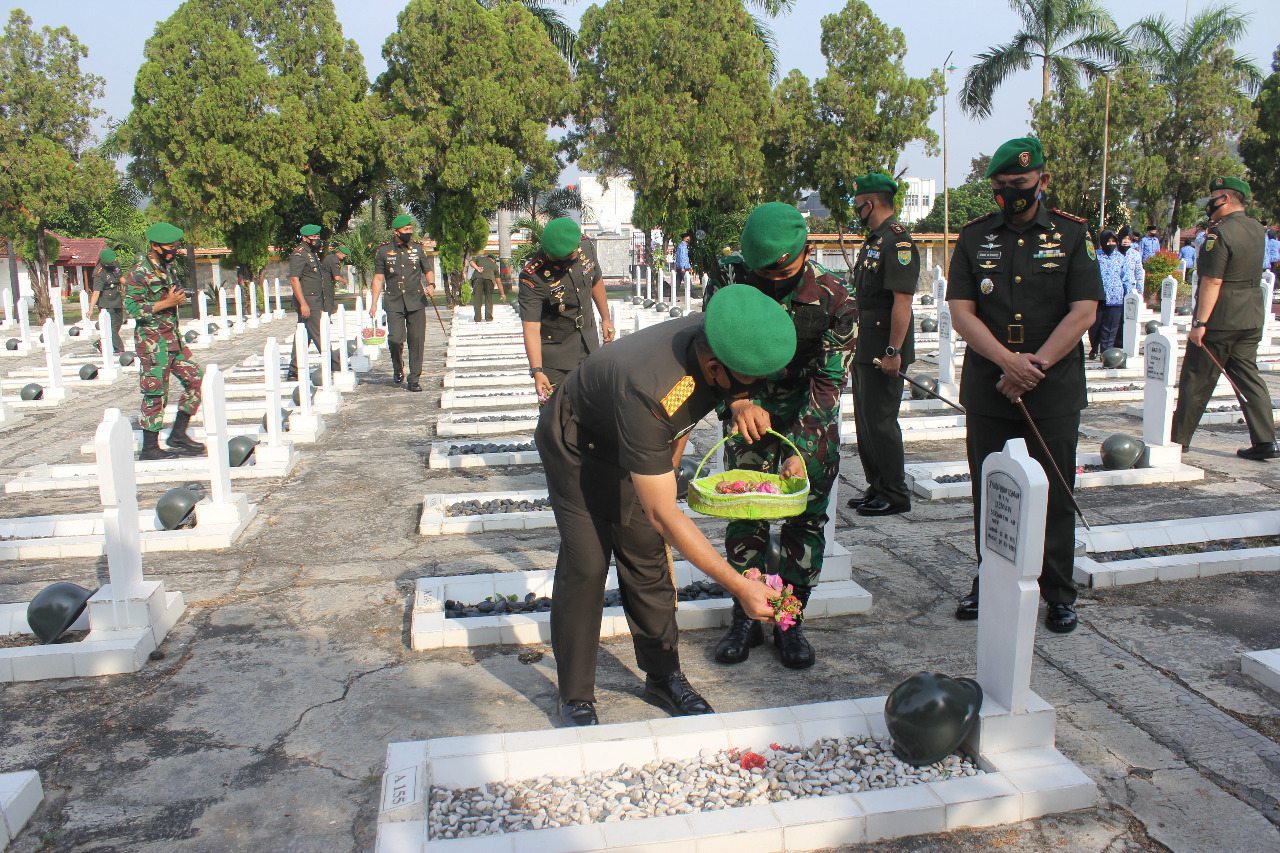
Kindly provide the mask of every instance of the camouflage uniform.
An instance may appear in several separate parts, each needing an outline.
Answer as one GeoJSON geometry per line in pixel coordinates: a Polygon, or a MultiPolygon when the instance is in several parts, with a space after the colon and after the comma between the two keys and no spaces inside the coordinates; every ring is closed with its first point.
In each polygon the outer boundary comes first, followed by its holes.
{"type": "Polygon", "coordinates": [[[139,360],[142,400],[140,428],[150,432],[158,431],[163,424],[170,374],[178,378],[184,388],[178,410],[189,415],[195,415],[201,401],[201,383],[203,372],[193,359],[190,351],[182,339],[176,306],[153,313],[153,305],[164,297],[172,284],[176,284],[176,271],[171,267],[156,267],[148,257],[134,267],[125,282],[124,311],[136,321],[136,352],[139,360]]]}
{"type": "MultiPolygon", "coordinates": [[[[782,284],[758,277],[741,263],[729,267],[729,282],[752,285],[780,302],[796,324],[797,353],[784,370],[770,379],[754,402],[769,412],[774,430],[786,436],[800,451],[810,482],[810,495],[804,512],[781,522],[781,575],[786,583],[812,587],[818,580],[826,547],[825,530],[830,493],[840,468],[839,397],[848,377],[857,338],[857,306],[844,281],[815,263],[808,262],[797,285],[781,293],[782,284]]],[[[741,572],[749,568],[765,569],[769,532],[768,521],[735,520],[729,523],[725,536],[728,561],[741,572]]],[[[725,444],[729,468],[775,471],[791,451],[774,436],[749,444],[736,439],[725,444]]],[[[729,417],[722,405],[721,417],[729,417]]]]}

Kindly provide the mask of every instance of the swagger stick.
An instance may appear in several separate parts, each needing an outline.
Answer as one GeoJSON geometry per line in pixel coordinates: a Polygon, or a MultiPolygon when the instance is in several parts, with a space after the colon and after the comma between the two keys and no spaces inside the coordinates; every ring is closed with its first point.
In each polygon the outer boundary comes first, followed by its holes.
{"type": "Polygon", "coordinates": [[[1215,365],[1231,387],[1241,406],[1242,411],[1247,405],[1247,399],[1240,390],[1232,379],[1227,373],[1221,364],[1212,353],[1212,352],[1201,344],[1201,347],[1215,365]]]}
{"type": "Polygon", "coordinates": [[[433,297],[427,297],[429,298],[437,316],[438,320],[445,335],[447,338],[448,334],[439,311],[433,297]]]}
{"type": "MultiPolygon", "coordinates": [[[[904,380],[914,387],[939,400],[962,413],[966,413],[966,410],[961,406],[955,403],[919,382],[913,379],[903,372],[899,371],[898,377],[904,380]]],[[[882,362],[881,358],[875,358],[872,363],[877,367],[881,366],[882,362]]]]}
{"type": "Polygon", "coordinates": [[[1030,427],[1041,449],[1054,471],[1060,484],[1086,529],[1091,531],[1091,527],[1082,512],[1056,461],[1050,452],[1036,424],[1021,398],[1019,397],[1013,401],[1017,405],[1030,427]]]}

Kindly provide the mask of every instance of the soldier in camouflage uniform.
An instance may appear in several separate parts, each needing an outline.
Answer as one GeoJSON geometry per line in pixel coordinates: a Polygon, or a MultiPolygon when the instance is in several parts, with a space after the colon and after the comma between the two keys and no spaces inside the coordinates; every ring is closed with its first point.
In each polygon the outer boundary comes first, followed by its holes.
{"type": "MultiPolygon", "coordinates": [[[[728,467],[752,470],[775,470],[787,477],[808,473],[811,491],[805,511],[782,522],[780,574],[806,604],[822,570],[830,493],[839,469],[839,397],[848,377],[857,336],[857,306],[844,282],[810,260],[805,221],[797,209],[781,202],[757,206],[744,227],[740,249],[745,263],[732,267],[732,280],[755,287],[782,304],[794,322],[798,342],[795,356],[782,372],[773,375],[751,399],[737,402],[721,413],[750,443],[736,440],[726,443],[728,467]],[[770,428],[787,437],[801,452],[798,458],[775,437],[763,433],[770,428]]],[[[767,521],[734,520],[727,526],[726,543],[727,560],[740,571],[766,568],[769,528],[767,521]]],[[[716,659],[726,664],[747,660],[750,648],[763,642],[762,628],[735,603],[732,626],[716,648],[716,659]]],[[[785,666],[798,669],[812,666],[816,657],[799,624],[784,633],[775,627],[774,638],[785,666]]]]}
{"type": "MultiPolygon", "coordinates": [[[[90,310],[91,316],[100,309],[107,310],[111,319],[110,334],[116,355],[123,351],[123,343],[120,333],[124,315],[123,309],[121,272],[116,253],[109,249],[104,249],[100,254],[99,261],[92,274],[93,285],[90,301],[90,310]]],[[[101,351],[101,343],[97,342],[94,347],[101,351]]],[[[101,334],[106,335],[108,330],[100,329],[101,334]]]]}
{"type": "Polygon", "coordinates": [[[176,257],[176,244],[184,234],[178,227],[162,222],[149,227],[145,234],[151,245],[148,255],[133,268],[125,283],[124,311],[136,321],[136,350],[139,360],[142,403],[140,420],[144,439],[140,460],[172,459],[180,455],[202,455],[205,451],[204,445],[194,441],[185,433],[191,417],[200,406],[202,372],[182,339],[177,309],[188,300],[172,265],[176,257]],[[184,388],[173,427],[167,439],[168,451],[158,446],[158,433],[163,424],[170,374],[176,376],[184,388]]]}

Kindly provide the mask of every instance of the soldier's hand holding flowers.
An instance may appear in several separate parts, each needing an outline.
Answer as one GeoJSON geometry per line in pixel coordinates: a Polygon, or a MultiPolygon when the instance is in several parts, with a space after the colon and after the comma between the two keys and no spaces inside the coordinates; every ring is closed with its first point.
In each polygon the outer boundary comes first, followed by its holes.
{"type": "Polygon", "coordinates": [[[803,620],[803,605],[793,593],[793,586],[784,584],[780,576],[765,574],[754,568],[750,568],[742,575],[748,580],[762,582],[771,592],[767,599],[773,611],[772,621],[776,623],[783,632],[803,620]]]}

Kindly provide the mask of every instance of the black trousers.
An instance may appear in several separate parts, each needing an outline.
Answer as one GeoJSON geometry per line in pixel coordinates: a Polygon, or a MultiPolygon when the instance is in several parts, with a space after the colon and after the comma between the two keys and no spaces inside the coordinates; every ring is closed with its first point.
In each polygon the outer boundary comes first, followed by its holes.
{"type": "Polygon", "coordinates": [[[1090,353],[1100,353],[1115,346],[1123,316],[1123,306],[1098,305],[1096,322],[1089,328],[1090,353]]]}
{"type": "MultiPolygon", "coordinates": [[[[1072,578],[1074,558],[1076,517],[1071,503],[1026,421],[975,415],[971,407],[966,417],[967,431],[966,439],[968,462],[972,479],[972,496],[974,512],[975,548],[979,553],[983,535],[982,486],[981,467],[988,454],[1001,451],[1009,439],[1024,438],[1030,454],[1044,469],[1049,482],[1043,565],[1039,581],[1041,596],[1046,602],[1075,604],[1076,591],[1072,578]]],[[[1052,418],[1037,418],[1036,423],[1045,442],[1069,486],[1074,490],[1078,431],[1081,417],[1078,413],[1052,418]]]]}
{"type": "Polygon", "coordinates": [[[402,349],[407,337],[409,353],[409,368],[407,374],[407,380],[410,385],[419,383],[422,368],[425,337],[425,309],[405,310],[401,301],[399,305],[388,305],[384,299],[384,309],[387,314],[389,351],[395,364],[402,366],[402,349]]]}
{"type": "Polygon", "coordinates": [[[595,680],[605,586],[611,554],[615,559],[621,595],[639,667],[650,676],[662,678],[679,670],[678,631],[675,615],[676,596],[664,540],[650,524],[634,496],[622,509],[620,520],[598,514],[607,501],[588,501],[583,492],[600,488],[599,470],[585,471],[578,445],[577,424],[563,393],[557,393],[543,406],[535,436],[561,540],[553,584],[551,619],[552,647],[556,662],[561,701],[595,701],[595,680]]]}
{"type": "MultiPolygon", "coordinates": [[[[112,342],[113,350],[118,356],[123,350],[123,341],[120,334],[120,329],[124,321],[124,311],[121,306],[120,308],[106,308],[109,314],[111,321],[111,327],[110,331],[112,342]]],[[[100,333],[105,333],[106,330],[99,329],[100,333]]]]}
{"type": "MultiPolygon", "coordinates": [[[[304,319],[297,314],[297,322],[303,324],[306,330],[309,344],[314,346],[317,352],[323,356],[321,349],[320,324],[323,312],[313,309],[308,318],[304,319]]],[[[289,375],[296,376],[297,370],[297,349],[293,346],[291,353],[289,375]]],[[[331,351],[330,355],[332,368],[337,369],[340,363],[339,357],[331,351]]],[[[340,346],[346,344],[339,342],[340,346]]]]}
{"type": "Polygon", "coordinates": [[[1171,441],[1188,446],[1217,384],[1220,372],[1207,353],[1212,353],[1248,402],[1242,408],[1253,444],[1269,443],[1276,440],[1272,403],[1269,388],[1260,376],[1256,363],[1258,346],[1261,340],[1261,329],[1231,331],[1206,330],[1203,347],[1188,344],[1181,366],[1178,401],[1172,420],[1171,441]]]}
{"type": "Polygon", "coordinates": [[[896,376],[889,376],[872,364],[855,364],[850,374],[853,397],[858,452],[868,484],[868,493],[897,506],[910,505],[910,494],[905,481],[905,459],[901,429],[898,420],[904,380],[896,376]]]}

